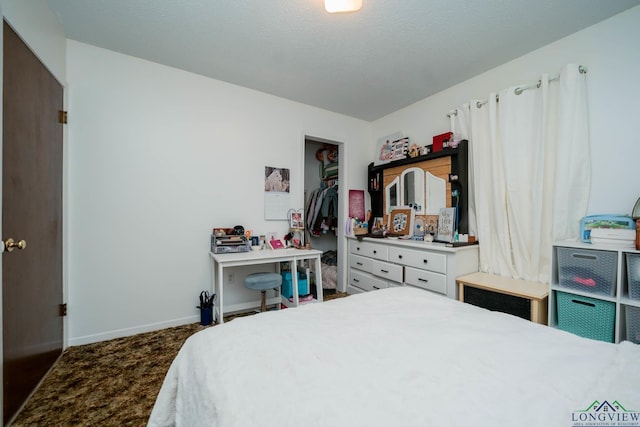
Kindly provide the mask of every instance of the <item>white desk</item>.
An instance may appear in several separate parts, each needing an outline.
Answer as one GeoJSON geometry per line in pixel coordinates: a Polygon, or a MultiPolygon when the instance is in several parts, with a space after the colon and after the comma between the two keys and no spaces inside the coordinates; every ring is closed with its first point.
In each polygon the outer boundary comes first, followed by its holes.
{"type": "MultiPolygon", "coordinates": [[[[315,281],[317,293],[317,302],[323,302],[321,268],[321,259],[322,251],[314,250],[288,248],[275,250],[268,249],[238,253],[229,253],[217,254],[210,252],[210,257],[212,261],[212,287],[217,296],[214,308],[214,318],[221,325],[224,321],[224,268],[231,267],[276,263],[278,272],[280,262],[291,262],[293,302],[278,293],[277,299],[269,299],[268,304],[281,303],[288,307],[295,307],[299,305],[297,265],[298,261],[315,260],[315,281]]],[[[246,304],[235,304],[225,307],[229,311],[236,311],[248,308],[246,304]]]]}

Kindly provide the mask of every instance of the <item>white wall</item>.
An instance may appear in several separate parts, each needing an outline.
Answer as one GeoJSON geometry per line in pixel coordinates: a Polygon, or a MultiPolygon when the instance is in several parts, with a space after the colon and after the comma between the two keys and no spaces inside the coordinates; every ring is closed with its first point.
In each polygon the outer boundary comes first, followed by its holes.
{"type": "MultiPolygon", "coordinates": [[[[640,116],[640,51],[637,44],[640,37],[640,5],[625,12],[473,78],[378,120],[372,123],[373,140],[396,131],[401,131],[419,145],[430,144],[432,136],[449,131],[449,121],[446,115],[450,110],[471,99],[486,99],[489,93],[514,85],[536,82],[542,73],[558,74],[562,66],[568,63],[576,63],[588,67],[587,79],[589,104],[592,163],[592,179],[590,201],[588,213],[613,213],[630,214],[635,202],[640,195],[640,169],[637,164],[640,157],[640,133],[637,127],[640,116]]],[[[373,159],[376,149],[372,146],[370,154],[373,159]]]]}
{"type": "Polygon", "coordinates": [[[40,60],[59,81],[64,86],[66,82],[66,38],[63,29],[54,13],[49,9],[46,0],[1,0],[4,17],[40,60]]]}
{"type": "MultiPolygon", "coordinates": [[[[291,207],[303,207],[304,134],[344,143],[349,167],[342,184],[347,188],[365,189],[367,157],[357,154],[368,150],[369,123],[182,71],[68,40],[68,62],[70,131],[69,146],[70,260],[69,336],[72,345],[198,320],[197,297],[201,290],[210,288],[211,273],[208,253],[212,228],[241,225],[258,233],[288,231],[288,221],[264,221],[264,167],[269,165],[291,169],[291,207]]],[[[224,299],[230,302],[245,295],[240,276],[224,299]]]]}

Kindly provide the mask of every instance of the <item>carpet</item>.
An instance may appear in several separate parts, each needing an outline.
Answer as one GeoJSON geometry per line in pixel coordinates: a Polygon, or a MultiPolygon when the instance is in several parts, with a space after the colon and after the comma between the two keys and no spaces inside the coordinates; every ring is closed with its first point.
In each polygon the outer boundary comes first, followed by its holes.
{"type": "MultiPolygon", "coordinates": [[[[145,426],[152,409],[168,368],[186,339],[193,334],[207,327],[195,323],[86,345],[70,347],[66,349],[34,394],[14,420],[12,426],[78,426],[82,425],[119,426],[145,426]]],[[[325,294],[325,300],[346,297],[346,293],[325,294]]],[[[225,316],[225,322],[251,313],[225,316]]]]}

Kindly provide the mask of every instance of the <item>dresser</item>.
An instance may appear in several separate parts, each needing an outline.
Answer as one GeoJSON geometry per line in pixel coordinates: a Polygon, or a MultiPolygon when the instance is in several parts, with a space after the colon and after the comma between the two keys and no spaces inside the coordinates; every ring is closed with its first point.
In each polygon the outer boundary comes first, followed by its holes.
{"type": "Polygon", "coordinates": [[[348,237],[348,293],[372,291],[393,286],[410,286],[441,294],[453,299],[458,299],[456,277],[478,271],[478,245],[473,245],[458,247],[449,247],[442,243],[431,243],[409,240],[382,238],[384,239],[366,237],[361,239],[348,237]]]}

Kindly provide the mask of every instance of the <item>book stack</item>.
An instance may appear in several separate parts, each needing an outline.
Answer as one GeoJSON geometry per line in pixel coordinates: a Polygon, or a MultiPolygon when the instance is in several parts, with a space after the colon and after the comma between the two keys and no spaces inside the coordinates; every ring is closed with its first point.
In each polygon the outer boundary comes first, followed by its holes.
{"type": "Polygon", "coordinates": [[[635,230],[627,229],[621,229],[593,228],[590,233],[590,239],[593,244],[609,246],[624,249],[631,249],[635,248],[635,240],[636,234],[635,230]]]}

